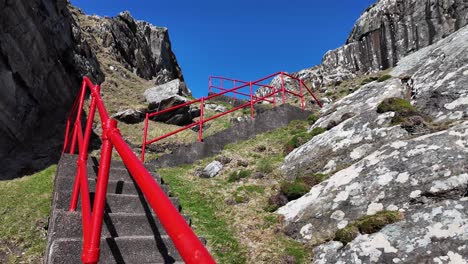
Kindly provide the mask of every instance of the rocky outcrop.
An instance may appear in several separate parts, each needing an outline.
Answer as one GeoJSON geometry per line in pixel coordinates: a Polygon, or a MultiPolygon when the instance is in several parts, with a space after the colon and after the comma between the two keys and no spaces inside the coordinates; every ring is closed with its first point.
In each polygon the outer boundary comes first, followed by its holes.
{"type": "Polygon", "coordinates": [[[142,78],[148,80],[154,79],[156,84],[163,84],[172,80],[177,79],[183,80],[182,72],[177,62],[175,55],[172,50],[167,28],[157,27],[143,21],[137,21],[131,16],[129,12],[123,12],[112,18],[95,16],[86,16],[79,10],[75,10],[76,16],[86,17],[82,23],[82,29],[91,41],[107,50],[106,52],[127,69],[142,78]]]}
{"type": "MultiPolygon", "coordinates": [[[[185,84],[178,79],[176,79],[164,84],[148,89],[144,92],[144,96],[148,105],[147,112],[155,112],[167,109],[191,101],[184,96],[190,95],[190,92],[185,85],[185,84]]],[[[198,108],[198,104],[194,104],[181,107],[171,111],[152,117],[152,120],[164,122],[177,125],[186,125],[191,123],[194,118],[200,116],[200,111],[198,108]]]]}
{"type": "Polygon", "coordinates": [[[331,238],[337,230],[343,228],[349,223],[365,215],[371,215],[384,209],[405,211],[417,204],[430,204],[442,199],[459,199],[465,196],[468,179],[468,172],[466,166],[468,162],[468,121],[448,130],[408,140],[395,140],[391,143],[385,145],[353,165],[334,174],[326,181],[312,188],[308,194],[294,201],[279,209],[279,213],[284,215],[288,225],[288,230],[290,234],[297,238],[309,240],[316,242],[331,238]]]}
{"type": "MultiPolygon", "coordinates": [[[[305,81],[311,88],[316,89],[338,84],[345,80],[353,78],[361,74],[383,70],[396,66],[399,60],[412,53],[439,41],[468,24],[468,2],[464,0],[381,0],[367,9],[357,21],[344,46],[330,51],[325,54],[320,65],[291,74],[305,81]]],[[[266,94],[265,89],[259,89],[259,94],[266,94]]]]}
{"type": "Polygon", "coordinates": [[[63,0],[52,1],[48,0],[32,0],[30,1],[0,1],[0,87],[0,154],[2,179],[13,176],[19,171],[25,173],[58,159],[60,151],[57,141],[58,137],[63,138],[63,131],[59,129],[55,130],[56,126],[63,125],[67,113],[80,86],[81,76],[90,75],[97,83],[103,80],[95,55],[81,35],[72,18],[67,8],[67,1],[63,0]],[[6,175],[4,171],[11,167],[13,163],[22,163],[13,174],[6,175]]]}
{"type": "Polygon", "coordinates": [[[281,168],[285,174],[293,177],[297,175],[318,172],[329,173],[347,164],[351,164],[374,151],[385,143],[408,136],[407,132],[399,126],[389,126],[395,113],[385,113],[379,115],[376,111],[378,104],[386,98],[397,97],[403,97],[405,93],[405,88],[399,79],[394,79],[381,83],[369,83],[356,92],[333,104],[329,105],[322,110],[322,117],[309,129],[311,130],[317,127],[330,128],[327,132],[317,136],[311,141],[296,149],[287,156],[281,168]]]}
{"type": "Polygon", "coordinates": [[[401,75],[412,76],[409,81],[413,103],[422,111],[433,118],[435,122],[450,122],[468,117],[468,27],[464,27],[450,36],[429,47],[423,49],[402,59],[397,66],[390,74],[397,76],[401,75]]]}
{"type": "Polygon", "coordinates": [[[468,201],[465,197],[459,200],[448,200],[419,209],[406,212],[406,218],[401,222],[387,226],[377,233],[368,235],[361,235],[344,247],[342,243],[334,241],[317,247],[314,251],[315,259],[314,263],[318,264],[333,263],[466,263],[466,256],[468,256],[468,248],[465,243],[468,235],[468,201]]]}
{"type": "Polygon", "coordinates": [[[281,207],[277,212],[284,216],[286,233],[301,241],[316,245],[333,239],[337,231],[358,220],[384,210],[401,212],[404,216],[403,221],[392,224],[373,234],[360,234],[346,245],[335,241],[320,245],[314,249],[314,263],[416,263],[437,260],[441,262],[452,260],[456,263],[467,262],[466,248],[462,242],[466,238],[467,208],[466,201],[468,181],[468,124],[466,110],[467,101],[468,25],[453,34],[402,59],[390,74],[394,76],[405,76],[401,79],[395,77],[383,82],[374,81],[322,110],[321,117],[311,128],[326,127],[330,129],[295,150],[286,157],[282,169],[289,177],[317,173],[326,173],[330,175],[329,179],[313,187],[308,194],[281,207]],[[396,112],[377,113],[376,108],[381,101],[390,97],[406,98],[433,123],[434,128],[417,135],[410,133],[392,119],[396,112]]]}

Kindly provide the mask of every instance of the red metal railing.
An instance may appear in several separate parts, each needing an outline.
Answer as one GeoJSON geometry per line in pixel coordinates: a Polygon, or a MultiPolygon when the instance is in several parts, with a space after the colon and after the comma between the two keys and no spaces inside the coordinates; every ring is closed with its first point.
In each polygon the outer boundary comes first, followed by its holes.
{"type": "Polygon", "coordinates": [[[210,95],[178,105],[156,112],[146,114],[144,128],[142,143],[141,161],[145,162],[145,154],[147,146],[170,136],[191,128],[195,126],[199,126],[198,133],[198,141],[201,142],[203,138],[203,124],[212,120],[223,116],[243,108],[250,107],[251,118],[254,118],[254,104],[264,101],[271,103],[276,107],[276,95],[281,93],[282,101],[283,105],[286,101],[286,94],[290,94],[297,97],[300,97],[302,109],[305,109],[304,88],[314,99],[321,108],[323,106],[306,84],[300,79],[284,72],[278,72],[252,82],[248,82],[240,80],[222,77],[214,76],[209,77],[209,91],[210,95]],[[200,116],[199,120],[176,130],[148,141],[148,136],[149,122],[150,118],[182,108],[194,104],[199,104],[200,110],[200,116]],[[248,99],[247,103],[238,106],[226,111],[207,118],[204,115],[205,102],[211,99],[232,93],[233,98],[242,97],[248,99]],[[285,84],[285,76],[299,83],[299,93],[286,89],[285,84]],[[277,88],[271,85],[261,83],[278,76],[282,86],[277,88]],[[271,90],[267,95],[260,97],[254,96],[254,89],[263,88],[271,90]],[[232,87],[225,87],[226,82],[232,83],[232,87]],[[215,89],[221,92],[212,94],[215,89]],[[213,84],[216,79],[220,85],[213,84]],[[249,89],[248,93],[240,90],[249,89]]]}
{"type": "Polygon", "coordinates": [[[84,77],[80,93],[73,106],[67,122],[63,151],[64,153],[69,149],[69,154],[74,154],[78,144],[78,164],[69,211],[76,211],[78,199],[81,196],[83,239],[82,263],[95,263],[99,262],[101,232],[112,151],[115,148],[134,179],[170,237],[181,256],[186,263],[216,263],[197,237],[157,183],[123,139],[117,127],[117,121],[110,118],[100,95],[100,86],[92,83],[88,78],[84,77]],[[96,110],[99,112],[102,128],[102,145],[94,201],[91,207],[87,173],[88,148],[91,135],[93,122],[96,110]],[[84,131],[81,123],[85,96],[88,88],[91,95],[91,101],[84,131]],[[70,134],[72,123],[73,127],[70,134]]]}

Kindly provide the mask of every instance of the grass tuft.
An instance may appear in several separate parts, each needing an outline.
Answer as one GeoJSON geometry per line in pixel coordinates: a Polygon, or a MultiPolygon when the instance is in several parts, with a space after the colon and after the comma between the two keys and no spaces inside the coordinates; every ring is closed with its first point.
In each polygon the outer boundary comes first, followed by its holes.
{"type": "Polygon", "coordinates": [[[371,234],[379,231],[387,225],[403,220],[404,217],[402,213],[397,211],[381,211],[373,215],[365,216],[350,224],[344,228],[337,231],[335,234],[334,240],[339,241],[345,244],[349,243],[361,233],[366,234],[371,234]]]}
{"type": "Polygon", "coordinates": [[[377,80],[377,82],[383,82],[387,80],[393,78],[391,77],[393,76],[387,74],[380,76],[377,80]]]}

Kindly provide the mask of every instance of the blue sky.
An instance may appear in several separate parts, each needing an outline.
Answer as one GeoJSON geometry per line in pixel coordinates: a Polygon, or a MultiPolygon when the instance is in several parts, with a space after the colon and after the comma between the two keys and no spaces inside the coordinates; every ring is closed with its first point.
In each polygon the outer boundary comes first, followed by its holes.
{"type": "Polygon", "coordinates": [[[103,16],[114,16],[124,10],[129,10],[136,19],[148,21],[154,25],[168,27],[173,48],[183,72],[186,82],[196,98],[207,94],[207,80],[209,75],[218,75],[246,80],[254,80],[278,71],[293,72],[319,64],[326,51],[339,47],[344,43],[355,21],[366,8],[376,0],[329,0],[321,1],[301,0],[281,1],[273,0],[199,1],[182,0],[164,1],[97,0],[71,0],[72,3],[89,14],[97,14],[103,16]]]}

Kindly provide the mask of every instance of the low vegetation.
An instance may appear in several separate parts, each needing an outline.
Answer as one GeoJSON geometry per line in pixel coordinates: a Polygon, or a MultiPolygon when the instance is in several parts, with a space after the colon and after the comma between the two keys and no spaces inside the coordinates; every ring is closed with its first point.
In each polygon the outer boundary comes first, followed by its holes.
{"type": "Polygon", "coordinates": [[[53,180],[57,166],[52,166],[42,171],[30,176],[7,181],[0,181],[0,263],[42,263],[42,259],[46,246],[46,238],[48,219],[50,210],[53,186],[53,180]]]}
{"type": "MultiPolygon", "coordinates": [[[[209,248],[219,263],[283,263],[285,259],[293,259],[295,263],[308,263],[311,251],[302,244],[293,240],[280,231],[282,227],[282,222],[277,214],[263,210],[268,204],[268,198],[277,193],[285,181],[285,177],[278,168],[285,157],[282,147],[298,130],[308,128],[308,120],[292,122],[288,127],[280,128],[270,132],[258,135],[253,139],[234,144],[227,145],[219,156],[199,161],[192,165],[173,168],[158,169],[158,172],[171,188],[171,192],[180,199],[183,211],[191,216],[194,228],[197,234],[207,239],[209,248]],[[204,167],[214,159],[222,160],[226,161],[224,167],[217,177],[209,179],[203,179],[196,176],[196,171],[204,167]]],[[[302,179],[308,184],[313,180],[302,179]]]]}
{"type": "Polygon", "coordinates": [[[316,136],[325,132],[326,130],[325,128],[317,127],[315,127],[312,131],[308,132],[305,129],[301,130],[296,130],[294,135],[290,138],[286,144],[285,143],[284,150],[285,154],[289,153],[296,148],[297,148],[302,145],[309,141],[316,136]]]}
{"type": "Polygon", "coordinates": [[[373,215],[365,216],[352,223],[348,225],[344,228],[337,231],[334,238],[335,241],[339,241],[345,244],[350,242],[361,233],[364,234],[371,234],[380,231],[384,226],[403,220],[403,213],[396,211],[381,211],[373,215]]]}
{"type": "Polygon", "coordinates": [[[388,74],[385,74],[381,76],[377,79],[377,82],[383,82],[387,80],[392,78],[392,76],[388,74]]]}

